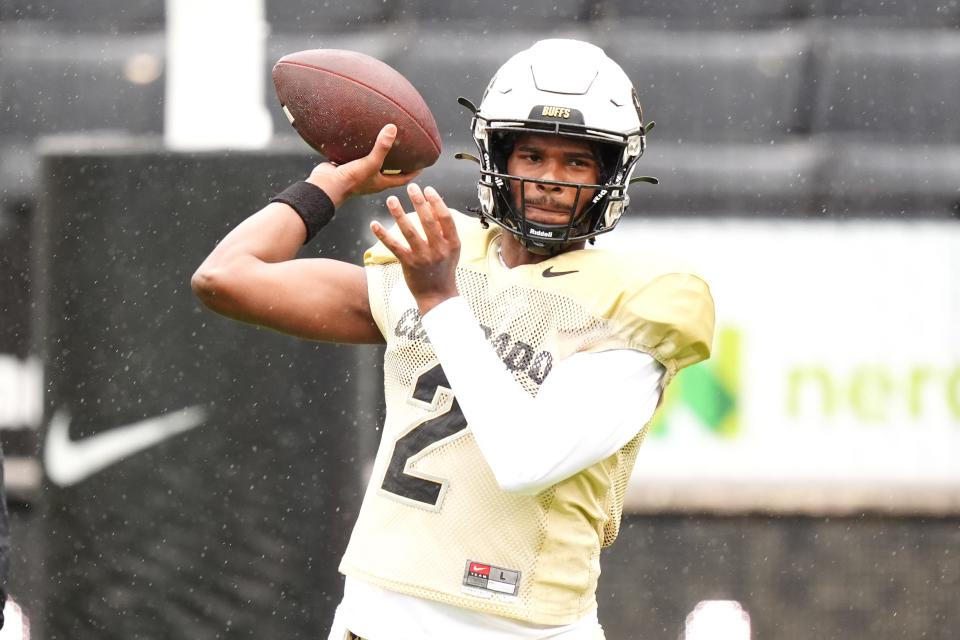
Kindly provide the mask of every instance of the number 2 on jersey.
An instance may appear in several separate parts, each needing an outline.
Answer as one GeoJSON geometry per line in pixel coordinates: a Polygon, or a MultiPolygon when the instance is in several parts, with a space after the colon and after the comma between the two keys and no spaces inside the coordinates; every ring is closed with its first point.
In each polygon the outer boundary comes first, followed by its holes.
{"type": "MultiPolygon", "coordinates": [[[[406,473],[406,467],[409,460],[416,457],[428,447],[467,428],[467,422],[455,397],[448,410],[439,415],[420,423],[397,440],[381,488],[385,491],[421,504],[427,508],[437,510],[446,481],[439,478],[433,480],[406,473]]],[[[417,377],[413,393],[413,398],[428,404],[433,403],[440,388],[452,390],[441,365],[437,364],[417,377]]]]}

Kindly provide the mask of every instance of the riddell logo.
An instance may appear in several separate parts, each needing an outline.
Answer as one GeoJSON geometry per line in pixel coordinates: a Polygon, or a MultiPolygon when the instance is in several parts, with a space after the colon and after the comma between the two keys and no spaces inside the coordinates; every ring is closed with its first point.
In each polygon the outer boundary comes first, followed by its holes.
{"type": "Polygon", "coordinates": [[[542,237],[552,238],[553,234],[550,232],[540,230],[532,227],[529,231],[530,234],[542,237]]]}

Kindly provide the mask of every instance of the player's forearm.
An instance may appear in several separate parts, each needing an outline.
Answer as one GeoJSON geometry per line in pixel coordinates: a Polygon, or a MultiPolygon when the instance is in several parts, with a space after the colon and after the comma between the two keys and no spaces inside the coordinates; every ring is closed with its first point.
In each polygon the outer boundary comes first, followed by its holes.
{"type": "Polygon", "coordinates": [[[424,317],[423,323],[478,445],[503,490],[527,494],[536,493],[611,455],[629,441],[649,421],[656,407],[663,368],[648,355],[636,351],[620,350],[596,354],[576,354],[556,364],[535,398],[527,394],[495,353],[463,299],[457,298],[424,317]],[[590,402],[596,389],[603,389],[604,402],[590,402]]]}
{"type": "Polygon", "coordinates": [[[536,492],[546,470],[536,462],[546,457],[542,448],[535,448],[536,454],[524,461],[520,459],[535,443],[529,428],[534,401],[512,377],[487,341],[480,327],[473,318],[463,298],[447,300],[445,305],[424,316],[422,322],[466,418],[475,440],[499,485],[505,490],[518,493],[536,492]]]}
{"type": "Polygon", "coordinates": [[[203,265],[222,264],[240,257],[251,256],[261,261],[271,263],[293,259],[302,247],[306,236],[306,229],[302,220],[290,206],[283,203],[273,202],[249,217],[228,233],[214,249],[203,265]]]}

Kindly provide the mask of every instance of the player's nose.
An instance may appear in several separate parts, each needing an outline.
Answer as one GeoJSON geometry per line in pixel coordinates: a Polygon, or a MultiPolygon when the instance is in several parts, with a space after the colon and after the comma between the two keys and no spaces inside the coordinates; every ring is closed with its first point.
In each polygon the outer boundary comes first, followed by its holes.
{"type": "MultiPolygon", "coordinates": [[[[554,181],[564,181],[565,177],[560,166],[556,163],[547,163],[544,167],[543,171],[539,177],[541,180],[554,181]]],[[[560,185],[546,184],[539,182],[537,184],[538,190],[543,191],[559,192],[561,189],[560,185]]]]}

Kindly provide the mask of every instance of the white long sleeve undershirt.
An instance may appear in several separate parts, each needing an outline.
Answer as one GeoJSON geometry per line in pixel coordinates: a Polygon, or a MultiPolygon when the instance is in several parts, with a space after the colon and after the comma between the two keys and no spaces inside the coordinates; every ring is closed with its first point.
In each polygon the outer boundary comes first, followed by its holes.
{"type": "Polygon", "coordinates": [[[613,454],[632,439],[652,417],[659,400],[664,367],[646,353],[625,349],[576,354],[556,363],[534,398],[525,392],[497,355],[463,297],[453,297],[432,308],[421,320],[477,443],[500,486],[507,491],[532,495],[613,454]]]}

